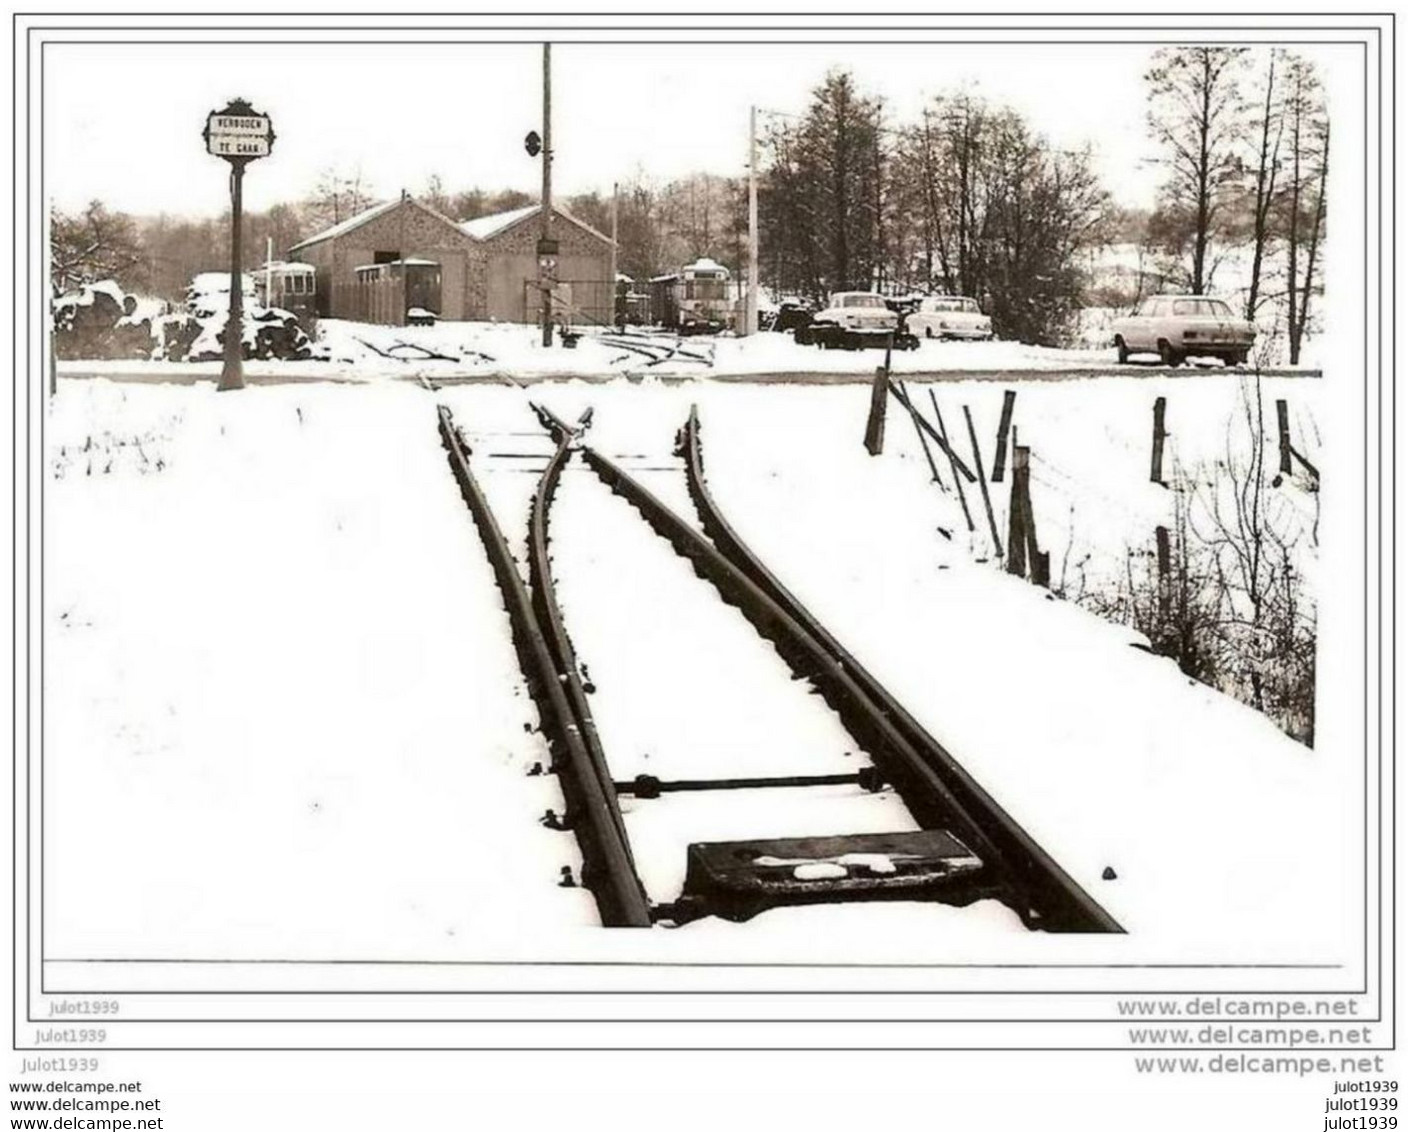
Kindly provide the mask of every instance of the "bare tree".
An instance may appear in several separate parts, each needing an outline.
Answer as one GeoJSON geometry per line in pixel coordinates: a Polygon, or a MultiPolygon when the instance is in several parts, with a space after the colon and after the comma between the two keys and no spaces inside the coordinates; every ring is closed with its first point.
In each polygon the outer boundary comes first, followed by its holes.
{"type": "Polygon", "coordinates": [[[1150,102],[1149,121],[1152,132],[1163,148],[1168,176],[1163,189],[1164,206],[1188,232],[1191,249],[1190,290],[1202,294],[1209,283],[1209,252],[1225,190],[1234,183],[1237,173],[1236,148],[1243,123],[1243,110],[1239,79],[1246,48],[1201,46],[1161,49],[1154,54],[1153,64],[1145,76],[1150,102]]]}
{"type": "Polygon", "coordinates": [[[56,208],[50,209],[51,284],[56,295],[87,283],[111,278],[129,287],[146,282],[143,273],[146,266],[140,240],[134,223],[128,215],[109,211],[101,201],[94,200],[79,214],[67,214],[56,208]]]}
{"type": "Polygon", "coordinates": [[[1268,55],[1261,109],[1256,131],[1257,139],[1253,199],[1252,252],[1245,316],[1249,321],[1255,319],[1261,302],[1261,287],[1264,259],[1270,243],[1272,206],[1276,196],[1280,152],[1285,120],[1279,101],[1276,83],[1279,52],[1274,48],[1268,55]]]}
{"type": "Polygon", "coordinates": [[[1064,340],[1082,300],[1085,281],[1081,253],[1104,241],[1110,204],[1094,173],[1089,152],[1056,150],[1016,112],[965,93],[954,100],[935,100],[892,157],[893,181],[908,213],[923,216],[918,245],[909,245],[918,265],[901,275],[918,275],[924,285],[967,295],[982,301],[1000,335],[1050,344],[1064,340]]]}
{"type": "Polygon", "coordinates": [[[1310,298],[1315,289],[1318,254],[1325,227],[1326,199],[1325,190],[1328,171],[1329,127],[1320,80],[1313,64],[1300,56],[1289,57],[1286,78],[1286,117],[1290,135],[1289,178],[1283,201],[1285,239],[1287,247],[1286,329],[1291,364],[1298,364],[1310,316],[1310,298]]]}
{"type": "Polygon", "coordinates": [[[323,170],[313,192],[304,205],[305,212],[317,230],[337,224],[368,208],[374,201],[372,189],[358,165],[352,172],[329,167],[323,170]]]}

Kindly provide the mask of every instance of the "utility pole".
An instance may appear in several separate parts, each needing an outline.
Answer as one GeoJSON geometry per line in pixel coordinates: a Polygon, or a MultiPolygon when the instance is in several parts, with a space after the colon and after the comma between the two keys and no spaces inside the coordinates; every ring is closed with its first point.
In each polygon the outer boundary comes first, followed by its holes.
{"type": "Polygon", "coordinates": [[[611,296],[610,321],[613,325],[617,323],[618,315],[617,307],[619,266],[618,235],[619,183],[613,182],[611,210],[611,275],[610,292],[611,296]]]}
{"type": "Polygon", "coordinates": [[[553,154],[551,126],[551,44],[544,42],[542,59],[543,77],[543,136],[539,255],[539,280],[541,291],[541,317],[542,345],[546,348],[552,346],[552,294],[556,264],[557,248],[552,238],[552,192],[551,169],[553,154]]]}
{"type": "Polygon", "coordinates": [[[748,201],[749,237],[748,256],[748,289],[745,301],[745,326],[741,329],[744,335],[754,334],[758,324],[759,248],[757,202],[757,109],[755,105],[750,107],[750,131],[748,201]]]}

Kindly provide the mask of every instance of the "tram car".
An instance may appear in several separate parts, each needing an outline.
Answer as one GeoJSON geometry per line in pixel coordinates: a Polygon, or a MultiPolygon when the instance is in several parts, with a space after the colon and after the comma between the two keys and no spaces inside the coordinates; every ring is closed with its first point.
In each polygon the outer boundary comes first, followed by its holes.
{"type": "Polygon", "coordinates": [[[726,329],[733,328],[736,304],[730,294],[731,274],[727,268],[712,259],[705,257],[683,267],[679,273],[656,276],[649,281],[651,322],[684,335],[697,334],[716,334],[726,329]]]}
{"type": "Polygon", "coordinates": [[[317,318],[316,303],[316,270],[314,265],[300,262],[270,261],[251,273],[257,301],[262,307],[285,310],[294,314],[305,331],[311,335],[317,318]]]}
{"type": "Polygon", "coordinates": [[[438,318],[441,307],[442,272],[440,263],[431,260],[406,258],[355,266],[351,293],[338,308],[352,311],[354,320],[387,325],[425,324],[438,318]]]}
{"type": "Polygon", "coordinates": [[[615,288],[615,299],[613,311],[613,323],[619,328],[629,325],[644,325],[650,321],[650,294],[648,288],[638,283],[626,274],[617,274],[615,288]]]}

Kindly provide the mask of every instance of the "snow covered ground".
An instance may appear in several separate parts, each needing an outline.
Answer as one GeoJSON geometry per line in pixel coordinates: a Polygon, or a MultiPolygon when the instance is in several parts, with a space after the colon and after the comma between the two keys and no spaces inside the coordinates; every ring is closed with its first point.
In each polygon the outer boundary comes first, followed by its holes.
{"type": "Polygon", "coordinates": [[[572,841],[535,824],[545,808],[562,805],[553,778],[524,776],[542,750],[525,726],[537,721],[507,637],[506,618],[480,545],[435,441],[433,409],[414,387],[365,388],[346,398],[330,387],[249,390],[247,396],[83,382],[63,384],[48,425],[50,467],[45,524],[47,953],[52,956],[452,958],[503,929],[503,908],[512,906],[518,932],[596,921],[589,898],[554,886],[559,864],[576,865],[572,841]]]}
{"type": "MultiPolygon", "coordinates": [[[[544,446],[520,389],[478,384],[432,392],[409,384],[302,384],[216,396],[211,388],[64,380],[49,420],[46,519],[46,824],[49,956],[544,957],[963,960],[1198,962],[1341,961],[1354,927],[1352,777],[1345,764],[1291,742],[1255,712],[1182,677],[1172,663],[1132,648],[1133,635],[1004,574],[984,558],[982,526],[971,541],[952,497],[933,486],[907,421],[892,407],[886,456],[869,460],[858,443],[869,393],[857,386],[820,388],[650,381],[541,385],[532,394],[565,415],[595,407],[591,441],[688,514],[671,442],[692,401],[700,404],[711,485],[726,513],[775,571],[1131,934],[1097,940],[1015,931],[1002,909],[948,909],[870,908],[863,922],[826,908],[775,911],[742,926],[709,921],[675,932],[601,933],[583,891],[555,887],[558,868],[577,864],[571,836],[536,824],[543,810],[561,805],[551,777],[526,774],[543,755],[490,572],[435,437],[435,404],[448,403],[468,433],[501,525],[520,538],[544,446]],[[111,849],[97,862],[81,848],[96,838],[111,849]]],[[[847,765],[845,738],[746,627],[702,618],[712,592],[575,460],[554,506],[554,548],[569,628],[598,688],[592,702],[622,777],[653,768],[666,750],[692,775],[719,749],[759,759],[758,768],[847,765]],[[737,714],[677,726],[641,680],[705,663],[738,684],[737,714]],[[623,640],[611,611],[640,610],[641,639],[623,640]]],[[[1133,379],[1019,385],[1020,436],[1055,472],[1033,480],[1036,519],[1056,569],[1063,528],[1095,545],[1150,528],[1168,502],[1147,480],[1151,398],[1165,392],[1179,459],[1215,454],[1239,395],[1237,379],[1133,379]],[[1062,525],[1042,480],[1081,484],[1082,511],[1062,525]]],[[[677,885],[681,838],[836,831],[755,827],[773,812],[752,799],[718,826],[704,796],[629,804],[632,836],[648,849],[655,888],[677,885]]],[[[938,387],[951,436],[966,403],[990,446],[1002,387],[986,380],[938,387]]],[[[1320,383],[1287,379],[1299,433],[1309,431],[1320,383]]]]}
{"type": "MultiPolygon", "coordinates": [[[[372,380],[389,376],[411,379],[500,381],[572,376],[602,380],[623,376],[650,376],[679,380],[699,377],[732,378],[766,375],[803,375],[820,382],[868,377],[884,359],[881,350],[828,350],[796,344],[790,334],[763,333],[746,338],[671,337],[632,331],[638,339],[651,344],[663,361],[619,345],[595,331],[586,332],[574,350],[541,348],[538,328],[516,324],[443,322],[433,327],[384,327],[327,319],[320,321],[314,360],[248,362],[250,376],[286,379],[372,380]]],[[[1006,342],[924,342],[914,351],[896,351],[891,358],[894,371],[905,374],[943,373],[962,370],[999,375],[1019,370],[1045,371],[1058,378],[1095,372],[1138,373],[1138,367],[1118,367],[1111,348],[1061,350],[1006,342]]],[[[187,382],[218,375],[219,363],[156,363],[135,361],[61,362],[60,374],[140,376],[154,382],[187,382]]]]}

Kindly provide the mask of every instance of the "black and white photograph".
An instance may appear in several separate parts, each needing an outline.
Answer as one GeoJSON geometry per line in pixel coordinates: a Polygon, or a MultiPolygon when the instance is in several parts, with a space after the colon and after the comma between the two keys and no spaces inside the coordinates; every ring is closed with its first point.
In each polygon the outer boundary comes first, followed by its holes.
{"type": "MultiPolygon", "coordinates": [[[[14,14],[15,948],[16,1073],[46,1041],[153,1048],[681,1048],[1119,1050],[1119,1101],[1038,1125],[1057,1065],[1039,1068],[1026,1114],[1004,1122],[975,1093],[956,1111],[973,1127],[1395,1128],[1396,1095],[1391,1043],[1392,739],[1388,711],[1392,381],[1391,15],[1197,15],[181,14],[14,14]],[[1284,1089],[1211,1118],[1206,1088],[1161,1109],[1137,1085],[1183,1089],[1221,1058],[1283,1058],[1284,1089]]],[[[184,1128],[316,1127],[311,1107],[217,1110],[169,1072],[163,1089],[190,1093],[184,1128]]],[[[392,1109],[356,1110],[329,1127],[395,1127],[392,1109]]]]}

